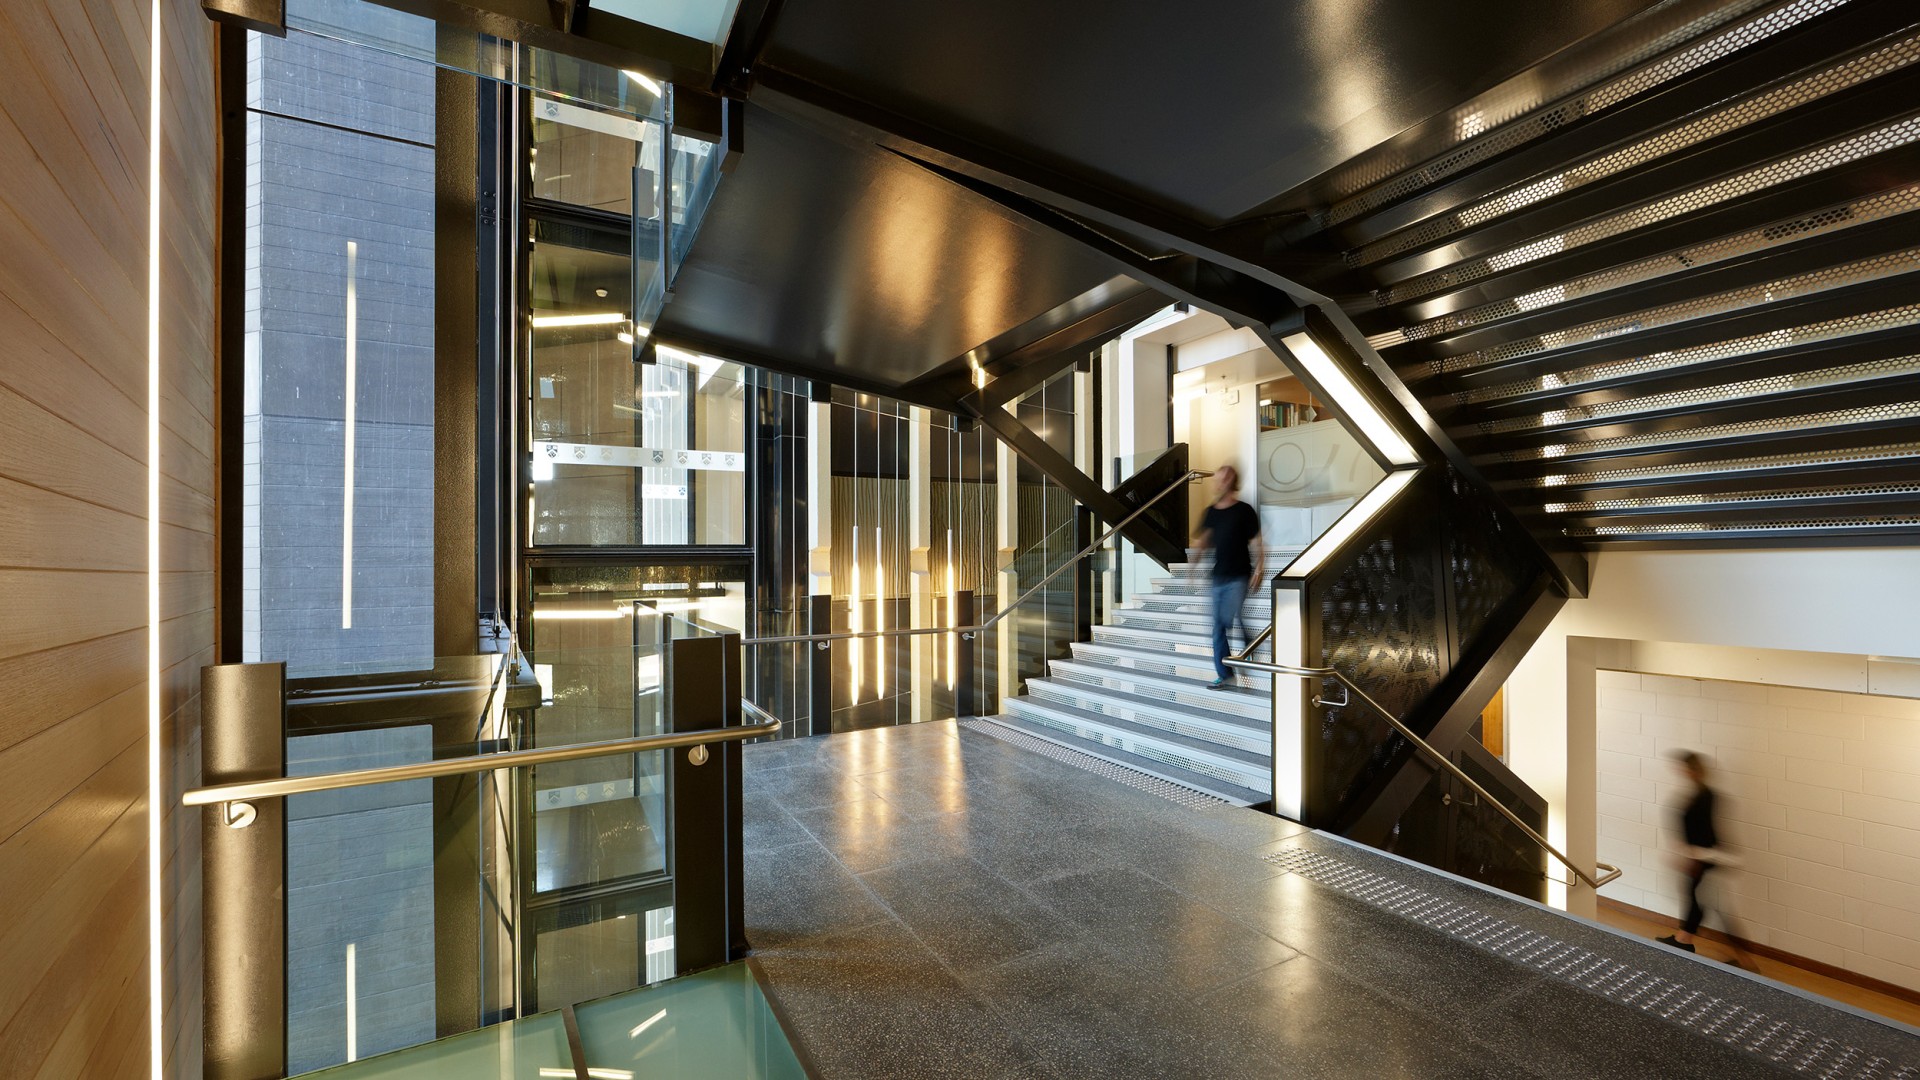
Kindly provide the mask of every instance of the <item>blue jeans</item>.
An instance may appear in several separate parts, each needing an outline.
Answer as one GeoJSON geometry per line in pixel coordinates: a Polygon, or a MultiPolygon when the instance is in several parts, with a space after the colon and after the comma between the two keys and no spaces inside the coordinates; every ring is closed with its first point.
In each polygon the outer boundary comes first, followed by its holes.
{"type": "Polygon", "coordinates": [[[1217,676],[1222,680],[1230,679],[1232,673],[1224,661],[1229,652],[1229,630],[1240,623],[1242,640],[1248,640],[1242,618],[1242,611],[1251,583],[1248,577],[1214,581],[1212,588],[1213,606],[1213,658],[1217,676]]]}

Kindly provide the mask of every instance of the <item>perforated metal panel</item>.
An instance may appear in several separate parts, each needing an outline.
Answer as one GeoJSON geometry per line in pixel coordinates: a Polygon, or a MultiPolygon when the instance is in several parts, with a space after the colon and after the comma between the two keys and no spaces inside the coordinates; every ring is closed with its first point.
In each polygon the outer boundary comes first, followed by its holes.
{"type": "Polygon", "coordinates": [[[1549,488],[1630,481],[1646,481],[1703,476],[1732,475],[1749,472],[1819,466],[1851,465],[1885,461],[1900,461],[1920,454],[1920,441],[1895,444],[1811,453],[1770,455],[1673,465],[1649,466],[1541,476],[1527,481],[1531,486],[1549,488]]]}
{"type": "Polygon", "coordinates": [[[1350,257],[1355,264],[1367,265],[1427,246],[1452,235],[1731,132],[1920,61],[1920,37],[1910,37],[1871,50],[1838,65],[1776,87],[1722,109],[1580,163],[1547,174],[1509,190],[1363,246],[1350,257]]]}
{"type": "Polygon", "coordinates": [[[1920,374],[1920,354],[1808,372],[1779,375],[1687,391],[1651,395],[1591,405],[1552,410],[1541,414],[1480,423],[1477,428],[1486,435],[1540,429],[1587,421],[1633,417],[1697,407],[1728,404],[1806,390],[1844,387],[1920,374]]]}
{"type": "Polygon", "coordinates": [[[1463,404],[1490,402],[1542,392],[1602,384],[1620,378],[1702,365],[1739,357],[1750,357],[1849,337],[1920,325],[1920,303],[1853,315],[1795,327],[1776,329],[1701,346],[1669,350],[1621,361],[1597,364],[1459,393],[1455,399],[1463,404]]]}
{"type": "Polygon", "coordinates": [[[1613,511],[1749,507],[1784,502],[1805,502],[1827,499],[1838,501],[1905,496],[1920,496],[1920,484],[1899,484],[1851,485],[1740,492],[1643,497],[1575,502],[1557,502],[1544,504],[1546,512],[1556,514],[1575,514],[1613,511]]]}
{"type": "Polygon", "coordinates": [[[1886,405],[1827,411],[1773,419],[1683,428],[1653,433],[1561,443],[1500,453],[1501,460],[1515,462],[1567,457],[1571,455],[1640,450],[1652,451],[1679,443],[1699,443],[1813,432],[1920,417],[1920,402],[1902,401],[1886,405]]]}
{"type": "Polygon", "coordinates": [[[1438,367],[1445,372],[1464,371],[1630,334],[1665,327],[1900,276],[1920,269],[1920,249],[1912,249],[1782,278],[1759,284],[1596,321],[1445,359],[1438,367]]]}
{"type": "Polygon", "coordinates": [[[1866,225],[1920,209],[1920,184],[1784,220],[1759,228],[1583,276],[1528,293],[1439,316],[1393,332],[1399,340],[1382,342],[1378,347],[1441,336],[1531,312],[1753,254],[1820,235],[1866,225]]]}
{"type": "Polygon", "coordinates": [[[1411,163],[1390,151],[1369,155],[1335,175],[1334,189],[1357,191],[1331,206],[1324,216],[1327,224],[1338,224],[1374,211],[1560,129],[1577,120],[1643,94],[1703,66],[1843,5],[1847,0],[1794,0],[1731,28],[1688,45],[1688,41],[1752,10],[1758,4],[1734,2],[1691,22],[1641,42],[1588,72],[1584,84],[1595,88],[1550,105],[1539,100],[1537,87],[1519,79],[1497,95],[1488,95],[1454,112],[1450,127],[1457,147],[1420,167],[1388,176],[1411,163]]]}
{"type": "Polygon", "coordinates": [[[1384,291],[1388,303],[1397,304],[1464,284],[1554,255],[1737,199],[1920,140],[1920,117],[1909,117],[1869,132],[1847,138],[1679,194],[1663,198],[1483,257],[1465,260],[1398,284],[1384,291]]]}
{"type": "MultiPolygon", "coordinates": [[[[1500,489],[1560,496],[1543,510],[1528,493],[1513,502],[1530,528],[1573,542],[1747,543],[1842,535],[1920,534],[1902,515],[1918,501],[1889,486],[1911,481],[1920,432],[1920,395],[1902,384],[1920,375],[1913,339],[1920,303],[1899,303],[1920,269],[1920,250],[1907,235],[1920,211],[1920,107],[1895,90],[1920,71],[1920,24],[1898,12],[1807,0],[1747,11],[1664,52],[1501,124],[1458,110],[1454,146],[1327,207],[1325,221],[1353,223],[1324,240],[1347,241],[1345,296],[1359,277],[1372,292],[1350,314],[1449,431],[1470,433],[1472,460],[1497,470],[1500,489]],[[1661,102],[1594,126],[1578,120],[1656,92],[1661,102]],[[1596,495],[1608,486],[1642,501],[1620,506],[1596,495]],[[1766,492],[1701,496],[1700,491],[1771,486],[1766,492]],[[1769,439],[1773,453],[1735,447],[1769,439]],[[1777,517],[1743,521],[1777,504],[1777,517]]],[[[1471,629],[1478,583],[1449,577],[1463,627],[1471,629]]]]}
{"type": "Polygon", "coordinates": [[[1630,524],[1567,529],[1568,536],[1629,538],[1634,537],[1655,537],[1682,534],[1716,534],[1731,537],[1747,534],[1764,534],[1785,531],[1796,533],[1841,533],[1888,529],[1908,530],[1920,526],[1920,516],[1900,515],[1876,518],[1812,519],[1804,518],[1749,522],[1697,522],[1650,524],[1630,524]]]}

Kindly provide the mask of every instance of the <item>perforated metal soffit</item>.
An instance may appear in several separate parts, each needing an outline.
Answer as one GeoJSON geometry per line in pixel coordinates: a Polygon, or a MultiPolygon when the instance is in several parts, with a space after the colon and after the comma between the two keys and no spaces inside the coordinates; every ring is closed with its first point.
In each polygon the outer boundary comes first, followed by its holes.
{"type": "Polygon", "coordinates": [[[1582,117],[1631,98],[1843,4],[1847,0],[1801,0],[1777,5],[1764,0],[1734,0],[1683,22],[1664,26],[1652,21],[1628,28],[1617,49],[1574,71],[1554,71],[1551,78],[1520,77],[1451,111],[1444,126],[1431,138],[1366,154],[1334,175],[1330,180],[1333,203],[1322,217],[1333,226],[1367,214],[1553,132],[1582,117]],[[1554,101],[1541,97],[1543,85],[1566,87],[1566,96],[1554,101]],[[1415,167],[1422,156],[1432,159],[1415,167]]]}
{"type": "Polygon", "coordinates": [[[1358,240],[1347,265],[1372,279],[1374,305],[1404,322],[1370,327],[1370,338],[1452,430],[1474,435],[1478,460],[1540,471],[1502,483],[1508,491],[1567,492],[1543,510],[1566,525],[1565,536],[1589,540],[1882,531],[1912,527],[1908,461],[1920,447],[1920,353],[1899,345],[1920,322],[1920,303],[1892,303],[1906,281],[1920,287],[1920,246],[1874,251],[1875,228],[1911,228],[1920,209],[1920,177],[1891,167],[1920,146],[1920,107],[1895,115],[1824,108],[1825,122],[1781,123],[1788,114],[1920,69],[1920,16],[1897,34],[1836,44],[1826,60],[1777,65],[1772,80],[1603,146],[1569,132],[1576,122],[1665,90],[1743,52],[1777,48],[1769,40],[1812,23],[1865,25],[1837,14],[1850,0],[1789,0],[1785,2],[1657,7],[1582,71],[1543,69],[1460,107],[1447,124],[1358,160],[1328,183],[1337,193],[1321,220],[1358,240]],[[1541,168],[1463,193],[1482,168],[1538,143],[1541,168]],[[1779,476],[1769,490],[1698,494],[1721,477],[1739,489],[1779,476]],[[1601,190],[1638,191],[1633,198],[1591,208],[1601,190]],[[1765,439],[1784,440],[1773,454],[1735,449],[1765,439]],[[1760,197],[1779,210],[1762,216],[1740,207],[1760,197]],[[1764,521],[1741,521],[1774,504],[1783,512],[1764,521]],[[1659,417],[1662,430],[1617,426],[1659,417]],[[1723,408],[1738,411],[1688,423],[1689,416],[1723,408]],[[1563,96],[1543,101],[1536,87],[1560,86],[1563,96]],[[1810,476],[1846,472],[1824,486],[1810,476]]]}
{"type": "Polygon", "coordinates": [[[1593,421],[1616,420],[1756,400],[1794,392],[1861,385],[1887,379],[1920,375],[1920,355],[1911,355],[1802,373],[1784,374],[1692,390],[1648,395],[1589,405],[1550,410],[1544,413],[1479,423],[1478,428],[1484,435],[1546,429],[1593,421]]]}

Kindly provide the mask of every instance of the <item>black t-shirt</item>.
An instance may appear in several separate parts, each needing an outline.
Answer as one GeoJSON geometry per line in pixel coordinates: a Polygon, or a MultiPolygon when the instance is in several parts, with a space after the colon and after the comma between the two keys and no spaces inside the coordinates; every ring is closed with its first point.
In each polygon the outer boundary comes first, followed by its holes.
{"type": "Polygon", "coordinates": [[[1684,809],[1682,815],[1682,830],[1685,843],[1691,847],[1701,849],[1717,848],[1717,834],[1714,823],[1715,797],[1713,790],[1702,787],[1696,793],[1684,809]]]}
{"type": "Polygon", "coordinates": [[[1210,506],[1203,517],[1202,527],[1209,535],[1209,541],[1215,553],[1213,580],[1218,581],[1249,578],[1253,571],[1250,546],[1260,535],[1260,525],[1257,510],[1243,502],[1238,501],[1225,508],[1210,506]]]}

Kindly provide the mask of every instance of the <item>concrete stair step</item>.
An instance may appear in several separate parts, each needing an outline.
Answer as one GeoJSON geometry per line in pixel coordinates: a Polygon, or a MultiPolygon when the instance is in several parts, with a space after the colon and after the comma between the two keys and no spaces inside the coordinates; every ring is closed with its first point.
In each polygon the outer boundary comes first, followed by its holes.
{"type": "Polygon", "coordinates": [[[1266,793],[1229,782],[1219,777],[1187,769],[1163,760],[1134,753],[1099,738],[1084,738],[1073,733],[1069,725],[1044,722],[1030,713],[1024,716],[1007,712],[983,719],[1029,736],[1064,747],[1222,799],[1233,805],[1248,806],[1267,801],[1269,797],[1266,793]]]}
{"type": "MultiPolygon", "coordinates": [[[[1164,632],[1197,635],[1210,643],[1212,632],[1212,612],[1151,611],[1135,608],[1120,608],[1109,613],[1109,625],[1159,630],[1164,632]]],[[[1245,619],[1247,632],[1256,633],[1266,625],[1267,620],[1254,618],[1250,615],[1245,619]]]]}
{"type": "MultiPolygon", "coordinates": [[[[1185,595],[1155,593],[1137,596],[1116,606],[1115,611],[1166,612],[1212,616],[1212,597],[1210,592],[1185,595]]],[[[1243,604],[1242,611],[1245,618],[1255,620],[1262,626],[1271,619],[1271,598],[1250,595],[1243,604]]]]}
{"type": "MultiPolygon", "coordinates": [[[[1146,671],[1181,679],[1208,682],[1215,676],[1209,653],[1197,655],[1160,649],[1138,648],[1097,640],[1092,642],[1075,643],[1072,647],[1073,659],[1088,663],[1124,669],[1146,671]]],[[[1270,673],[1244,670],[1235,674],[1238,685],[1266,695],[1270,693],[1273,677],[1270,673]]]]}
{"type": "Polygon", "coordinates": [[[1107,717],[1139,729],[1159,732],[1255,761],[1266,761],[1271,755],[1271,724],[1227,713],[1189,708],[1084,683],[1047,677],[1027,680],[1025,697],[1011,700],[1038,700],[1077,709],[1087,714],[1107,717]]]}
{"type": "Polygon", "coordinates": [[[1202,632],[1110,624],[1093,627],[1093,640],[1097,642],[1204,657],[1211,657],[1211,631],[1209,626],[1202,632]]]}
{"type": "Polygon", "coordinates": [[[1048,674],[1055,680],[1093,686],[1148,702],[1156,702],[1188,715],[1222,714],[1239,717],[1258,724],[1263,732],[1269,727],[1272,705],[1270,694],[1237,686],[1217,690],[1209,689],[1212,673],[1203,681],[1129,668],[1119,668],[1072,659],[1051,661],[1048,674]]]}
{"type": "Polygon", "coordinates": [[[1226,784],[1241,791],[1257,793],[1271,783],[1270,763],[1264,758],[1080,708],[1072,704],[1028,696],[1010,699],[1004,703],[1004,714],[1052,729],[1063,736],[1131,755],[1144,763],[1136,767],[1219,795],[1225,792],[1193,783],[1191,777],[1207,778],[1215,785],[1226,784]],[[1171,770],[1181,770],[1188,778],[1171,775],[1171,770]]]}

